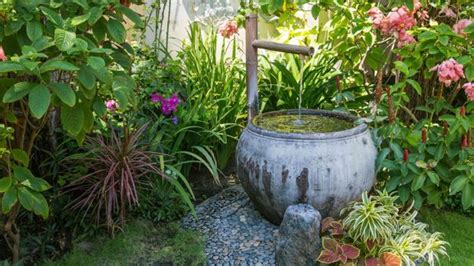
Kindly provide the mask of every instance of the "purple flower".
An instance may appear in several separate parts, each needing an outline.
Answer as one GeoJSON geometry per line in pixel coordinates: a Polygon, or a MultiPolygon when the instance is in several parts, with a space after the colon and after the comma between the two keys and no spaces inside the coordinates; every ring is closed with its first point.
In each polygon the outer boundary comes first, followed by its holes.
{"type": "Polygon", "coordinates": [[[163,97],[159,94],[157,92],[153,92],[150,96],[150,100],[154,103],[161,102],[163,99],[163,97]]]}
{"type": "Polygon", "coordinates": [[[157,103],[159,102],[161,105],[161,111],[164,115],[168,116],[177,111],[177,108],[181,101],[176,93],[171,96],[172,97],[166,98],[155,92],[153,93],[152,93],[150,97],[152,102],[157,103]]]}
{"type": "Polygon", "coordinates": [[[106,107],[108,110],[109,111],[113,113],[119,108],[119,104],[114,100],[109,100],[105,102],[106,107]]]}
{"type": "Polygon", "coordinates": [[[177,116],[173,116],[172,121],[174,125],[177,125],[179,122],[179,120],[177,116]]]}

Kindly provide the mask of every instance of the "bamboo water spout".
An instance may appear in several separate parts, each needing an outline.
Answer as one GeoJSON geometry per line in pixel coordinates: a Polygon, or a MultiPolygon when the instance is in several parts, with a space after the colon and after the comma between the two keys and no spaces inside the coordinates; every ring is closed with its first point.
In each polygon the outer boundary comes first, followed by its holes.
{"type": "Polygon", "coordinates": [[[285,44],[269,41],[258,40],[257,14],[251,14],[246,17],[246,70],[247,78],[246,82],[247,86],[248,108],[248,123],[250,123],[255,116],[259,114],[258,78],[257,80],[258,49],[263,49],[288,53],[298,54],[308,56],[312,56],[314,53],[314,48],[302,46],[285,44]]]}

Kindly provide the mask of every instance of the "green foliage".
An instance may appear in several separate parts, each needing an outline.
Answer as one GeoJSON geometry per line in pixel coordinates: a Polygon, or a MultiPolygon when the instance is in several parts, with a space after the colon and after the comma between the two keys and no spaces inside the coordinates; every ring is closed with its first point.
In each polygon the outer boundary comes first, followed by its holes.
{"type": "Polygon", "coordinates": [[[413,265],[417,262],[425,261],[430,265],[435,265],[439,260],[439,256],[447,256],[446,249],[448,243],[444,241],[441,232],[430,233],[427,229],[427,224],[416,221],[417,211],[410,207],[406,209],[396,203],[398,196],[389,195],[386,191],[369,196],[363,193],[361,202],[352,202],[341,213],[344,218],[341,223],[329,217],[323,220],[321,231],[330,237],[324,241],[328,243],[335,243],[339,246],[350,245],[351,258],[340,251],[330,253],[331,248],[325,247],[320,256],[320,260],[333,262],[350,259],[354,262],[358,261],[367,265],[413,265]],[[356,256],[355,250],[359,250],[361,254],[356,256]],[[344,230],[338,229],[341,226],[344,230]]]}
{"type": "Polygon", "coordinates": [[[175,157],[177,164],[177,168],[187,175],[192,165],[200,164],[206,167],[212,175],[216,182],[219,182],[220,169],[224,169],[231,157],[245,117],[244,113],[246,105],[245,96],[245,75],[243,63],[237,55],[238,49],[236,40],[218,42],[218,34],[214,28],[208,28],[203,35],[199,24],[194,23],[189,27],[188,38],[184,43],[175,60],[169,59],[162,62],[157,62],[155,53],[145,47],[143,51],[145,60],[141,59],[136,63],[134,76],[142,90],[142,120],[148,122],[151,116],[154,122],[150,127],[147,137],[155,148],[175,157]],[[165,115],[160,112],[156,105],[150,102],[150,95],[154,92],[167,96],[177,92],[182,103],[175,114],[179,121],[177,124],[172,123],[171,117],[165,115]]]}
{"type": "Polygon", "coordinates": [[[125,16],[136,22],[140,22],[140,17],[131,10],[122,6],[119,0],[105,1],[45,1],[9,0],[0,2],[0,47],[2,51],[2,61],[0,61],[0,100],[0,117],[9,118],[2,122],[15,130],[15,137],[2,141],[2,154],[7,151],[2,158],[0,174],[5,176],[1,183],[2,212],[7,218],[2,220],[5,224],[1,231],[12,250],[14,263],[19,260],[19,231],[15,222],[21,207],[46,219],[49,214],[48,202],[42,193],[51,186],[43,179],[35,177],[29,168],[33,169],[35,165],[30,165],[30,158],[38,136],[47,123],[50,113],[55,110],[61,113],[62,127],[80,143],[92,129],[95,109],[107,99],[120,94],[127,101],[120,107],[127,109],[128,103],[133,104],[133,92],[135,85],[129,74],[132,52],[125,40],[125,16]],[[108,28],[107,36],[99,33],[94,28],[108,28]],[[89,66],[93,71],[84,70],[89,66]]]}
{"type": "Polygon", "coordinates": [[[167,264],[174,263],[177,265],[200,265],[205,264],[206,258],[204,253],[205,241],[204,237],[197,232],[185,230],[181,228],[176,223],[155,225],[149,222],[141,221],[135,221],[124,228],[124,230],[113,239],[96,237],[92,239],[87,240],[83,243],[78,243],[74,249],[62,259],[54,262],[50,261],[46,261],[43,265],[99,265],[108,264],[119,265],[142,264],[167,264]]]}

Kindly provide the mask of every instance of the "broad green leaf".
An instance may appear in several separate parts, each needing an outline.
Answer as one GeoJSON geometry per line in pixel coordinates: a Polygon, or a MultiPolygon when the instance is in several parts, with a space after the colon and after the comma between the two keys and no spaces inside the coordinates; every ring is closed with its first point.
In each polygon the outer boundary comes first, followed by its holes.
{"type": "Polygon", "coordinates": [[[47,87],[41,84],[35,87],[30,91],[28,105],[31,112],[32,116],[39,119],[40,118],[46,113],[49,108],[51,100],[51,95],[47,87]]]}
{"type": "Polygon", "coordinates": [[[21,182],[26,180],[29,179],[34,178],[33,174],[31,172],[28,168],[20,166],[14,166],[13,169],[13,174],[16,180],[21,181],[21,182]]]}
{"type": "Polygon", "coordinates": [[[118,43],[122,43],[125,42],[126,35],[126,31],[125,28],[122,23],[114,19],[109,19],[106,25],[106,27],[109,38],[118,43]]]}
{"type": "Polygon", "coordinates": [[[33,211],[32,210],[33,201],[31,193],[26,187],[19,187],[18,192],[18,196],[20,203],[22,207],[29,211],[33,211]]]}
{"type": "Polygon", "coordinates": [[[5,214],[9,213],[12,208],[18,200],[18,196],[17,189],[15,186],[10,186],[10,187],[4,194],[2,198],[2,212],[5,214]]]}
{"type": "Polygon", "coordinates": [[[43,64],[40,68],[40,72],[43,73],[49,71],[61,70],[70,71],[75,71],[79,70],[79,68],[69,62],[56,59],[51,59],[43,64]]]}
{"type": "Polygon", "coordinates": [[[465,71],[465,75],[468,80],[472,82],[474,82],[474,64],[468,64],[467,66],[466,64],[465,71]]]}
{"type": "Polygon", "coordinates": [[[27,95],[31,90],[33,88],[39,84],[27,82],[19,82],[14,85],[7,90],[4,95],[3,100],[4,103],[10,103],[15,102],[21,99],[27,95]]]}
{"type": "Polygon", "coordinates": [[[408,66],[403,62],[401,61],[395,61],[394,64],[396,69],[403,73],[405,76],[409,76],[410,73],[409,72],[408,66]]]}
{"type": "Polygon", "coordinates": [[[42,37],[36,40],[32,43],[32,47],[33,47],[38,51],[43,51],[43,50],[48,48],[54,45],[54,44],[55,43],[51,42],[52,38],[46,36],[42,36],[42,37]]]}
{"type": "Polygon", "coordinates": [[[408,9],[413,10],[414,8],[414,1],[412,0],[404,0],[406,7],[408,7],[408,9]]]}
{"type": "Polygon", "coordinates": [[[89,9],[88,1],[86,0],[72,0],[73,3],[75,3],[80,6],[84,9],[86,10],[89,9]]]}
{"type": "Polygon", "coordinates": [[[136,27],[142,28],[144,27],[144,23],[142,19],[139,14],[134,11],[133,10],[122,5],[118,5],[117,7],[116,5],[116,9],[122,13],[126,16],[134,23],[136,27]]]}
{"type": "Polygon", "coordinates": [[[450,191],[450,195],[453,195],[464,189],[465,186],[469,180],[466,176],[458,176],[451,182],[449,190],[450,191]]]}
{"type": "Polygon", "coordinates": [[[74,44],[74,41],[77,35],[73,32],[66,31],[61,29],[57,29],[56,28],[54,37],[56,46],[62,51],[66,51],[72,48],[74,44]]]}
{"type": "Polygon", "coordinates": [[[20,149],[12,149],[12,155],[15,160],[21,163],[22,163],[23,166],[27,167],[29,164],[29,158],[27,154],[24,150],[20,149]]]}
{"type": "Polygon", "coordinates": [[[398,143],[394,142],[390,142],[389,145],[391,150],[394,152],[396,159],[400,160],[403,159],[403,151],[401,147],[400,147],[398,143]]]}
{"type": "Polygon", "coordinates": [[[102,68],[106,66],[106,64],[103,58],[95,56],[89,56],[87,59],[87,65],[91,67],[96,70],[102,68]]]}
{"type": "Polygon", "coordinates": [[[27,22],[26,29],[28,38],[32,41],[38,40],[38,39],[42,37],[43,33],[42,24],[39,22],[35,20],[34,20],[27,22]]]}
{"type": "Polygon", "coordinates": [[[422,188],[426,180],[426,176],[423,174],[420,175],[415,177],[412,183],[411,188],[411,189],[413,192],[418,190],[422,188]]]}
{"type": "Polygon", "coordinates": [[[466,210],[473,206],[474,200],[474,189],[472,185],[471,184],[467,184],[464,188],[462,192],[462,203],[464,210],[466,210]]]}
{"type": "Polygon", "coordinates": [[[390,152],[390,150],[389,148],[385,148],[381,150],[377,156],[376,162],[377,172],[382,168],[382,163],[386,158],[390,152]]]}
{"type": "Polygon", "coordinates": [[[71,19],[71,25],[73,26],[77,26],[87,21],[88,21],[89,18],[91,14],[90,13],[86,13],[86,14],[79,16],[77,16],[71,19]]]}
{"type": "Polygon", "coordinates": [[[30,188],[35,191],[40,192],[46,191],[47,190],[51,187],[48,182],[41,178],[38,178],[34,177],[21,182],[21,184],[30,188]]]}
{"type": "Polygon", "coordinates": [[[98,20],[102,17],[103,11],[102,9],[96,6],[93,6],[89,11],[90,15],[88,19],[88,24],[91,25],[95,24],[98,20]]]}
{"type": "Polygon", "coordinates": [[[313,6],[311,10],[311,13],[313,17],[313,18],[317,19],[319,16],[319,14],[321,10],[320,6],[317,4],[313,5],[313,6]]]}
{"type": "Polygon", "coordinates": [[[366,62],[372,70],[378,70],[382,67],[385,62],[385,58],[383,49],[379,47],[375,47],[369,51],[366,58],[366,62]]]}
{"type": "Polygon", "coordinates": [[[65,104],[71,107],[75,105],[76,101],[76,97],[75,93],[70,86],[64,83],[50,83],[49,86],[54,94],[65,104]]]}
{"type": "Polygon", "coordinates": [[[32,191],[31,193],[33,196],[33,212],[37,215],[43,216],[42,217],[43,219],[47,219],[49,215],[49,209],[47,201],[45,197],[40,193],[32,191]]]}
{"type": "Polygon", "coordinates": [[[8,191],[8,190],[12,184],[12,179],[9,177],[5,177],[0,179],[0,193],[4,193],[4,192],[8,191]]]}
{"type": "Polygon", "coordinates": [[[84,121],[84,114],[81,109],[77,108],[72,108],[67,106],[63,106],[61,109],[61,122],[63,126],[63,127],[67,132],[73,136],[77,136],[81,131],[83,127],[84,121]]]}
{"type": "Polygon", "coordinates": [[[432,171],[428,171],[427,174],[431,182],[435,184],[435,185],[439,185],[440,179],[437,173],[436,173],[432,171]]]}
{"type": "Polygon", "coordinates": [[[436,39],[438,35],[435,33],[431,31],[425,31],[418,35],[418,40],[419,38],[420,42],[423,42],[429,40],[436,39]]]}
{"type": "Polygon", "coordinates": [[[59,14],[53,10],[47,7],[43,6],[40,7],[40,8],[42,12],[50,22],[51,22],[57,26],[62,27],[64,23],[63,20],[59,14]]]}
{"type": "Polygon", "coordinates": [[[78,73],[78,79],[81,84],[87,89],[90,90],[94,88],[96,84],[96,77],[94,71],[90,66],[86,65],[82,65],[79,72],[78,73]]]}
{"type": "Polygon", "coordinates": [[[5,36],[9,36],[14,34],[18,32],[22,27],[24,25],[24,21],[20,20],[11,20],[7,22],[4,32],[5,36]]]}
{"type": "Polygon", "coordinates": [[[6,73],[10,72],[21,71],[25,70],[25,67],[19,63],[18,62],[14,62],[8,61],[4,62],[0,61],[0,73],[6,73]]]}
{"type": "Polygon", "coordinates": [[[422,95],[422,89],[420,85],[416,80],[408,79],[405,81],[410,84],[413,89],[419,94],[417,95],[422,95]]]}
{"type": "Polygon", "coordinates": [[[404,203],[407,202],[410,196],[410,190],[407,184],[403,186],[399,187],[398,192],[400,200],[404,203]]]}
{"type": "Polygon", "coordinates": [[[95,69],[94,73],[97,79],[104,83],[108,85],[111,85],[113,81],[113,77],[112,75],[107,68],[103,67],[100,68],[96,69],[95,69]]]}

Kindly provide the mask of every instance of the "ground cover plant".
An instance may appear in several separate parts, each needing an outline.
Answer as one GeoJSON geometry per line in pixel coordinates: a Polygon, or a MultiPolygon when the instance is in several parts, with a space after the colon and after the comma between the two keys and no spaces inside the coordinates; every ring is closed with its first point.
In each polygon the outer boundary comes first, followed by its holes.
{"type": "Polygon", "coordinates": [[[335,264],[346,265],[352,263],[359,265],[415,265],[424,261],[430,265],[435,265],[443,256],[447,256],[446,250],[448,243],[443,240],[442,234],[438,232],[431,233],[427,230],[428,225],[415,220],[418,212],[413,209],[413,205],[405,209],[401,205],[396,203],[398,196],[389,195],[386,191],[370,196],[365,192],[362,196],[362,202],[351,202],[341,213],[343,220],[338,221],[331,217],[326,218],[322,221],[321,232],[327,236],[322,238],[322,245],[323,249],[317,260],[325,264],[335,264]]]}

